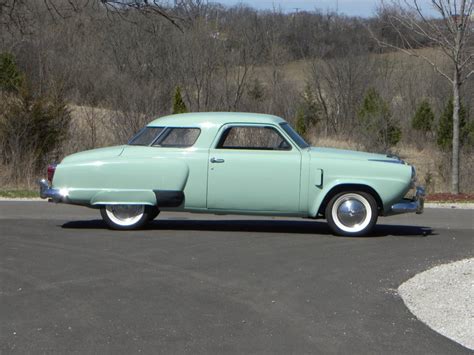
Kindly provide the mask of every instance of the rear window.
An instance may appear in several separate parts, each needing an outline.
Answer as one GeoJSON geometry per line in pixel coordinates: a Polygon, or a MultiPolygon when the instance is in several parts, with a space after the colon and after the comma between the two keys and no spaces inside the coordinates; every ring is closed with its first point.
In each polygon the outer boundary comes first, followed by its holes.
{"type": "Polygon", "coordinates": [[[181,147],[179,148],[191,147],[196,141],[200,134],[200,128],[167,128],[165,132],[159,136],[159,137],[153,144],[154,147],[181,147]]]}
{"type": "Polygon", "coordinates": [[[163,127],[147,127],[143,129],[129,141],[128,145],[148,146],[153,143],[153,142],[160,134],[164,129],[163,127]]]}

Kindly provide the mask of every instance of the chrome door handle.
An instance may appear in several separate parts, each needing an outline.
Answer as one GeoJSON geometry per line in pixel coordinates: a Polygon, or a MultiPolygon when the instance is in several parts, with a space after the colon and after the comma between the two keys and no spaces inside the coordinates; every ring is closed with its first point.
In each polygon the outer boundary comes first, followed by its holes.
{"type": "Polygon", "coordinates": [[[214,158],[214,157],[210,159],[210,162],[213,163],[224,163],[225,161],[224,159],[214,158]]]}

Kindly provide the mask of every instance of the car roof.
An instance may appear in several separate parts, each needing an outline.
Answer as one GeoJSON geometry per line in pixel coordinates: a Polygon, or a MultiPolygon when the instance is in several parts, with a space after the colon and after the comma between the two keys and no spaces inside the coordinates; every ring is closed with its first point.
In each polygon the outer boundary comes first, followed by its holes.
{"type": "Polygon", "coordinates": [[[252,123],[279,124],[285,122],[285,120],[277,116],[264,114],[250,113],[224,112],[200,112],[196,113],[187,113],[164,116],[153,121],[148,124],[149,127],[160,127],[164,126],[173,127],[200,127],[204,125],[216,125],[220,126],[227,123],[252,123]]]}

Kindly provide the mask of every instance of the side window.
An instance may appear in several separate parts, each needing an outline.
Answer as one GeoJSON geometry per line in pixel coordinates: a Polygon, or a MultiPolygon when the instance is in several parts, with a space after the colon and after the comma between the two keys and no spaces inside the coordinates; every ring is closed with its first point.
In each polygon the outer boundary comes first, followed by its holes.
{"type": "Polygon", "coordinates": [[[179,148],[191,147],[196,141],[200,133],[200,128],[170,128],[163,134],[159,138],[152,146],[159,147],[181,147],[179,148]]]}
{"type": "Polygon", "coordinates": [[[128,144],[131,145],[139,145],[146,146],[150,145],[163,130],[163,128],[161,127],[147,127],[143,129],[137,134],[137,135],[130,140],[128,144]]]}
{"type": "Polygon", "coordinates": [[[263,126],[234,126],[226,129],[223,133],[216,148],[219,149],[235,149],[258,150],[291,150],[291,145],[282,137],[278,131],[271,127],[263,126]]]}

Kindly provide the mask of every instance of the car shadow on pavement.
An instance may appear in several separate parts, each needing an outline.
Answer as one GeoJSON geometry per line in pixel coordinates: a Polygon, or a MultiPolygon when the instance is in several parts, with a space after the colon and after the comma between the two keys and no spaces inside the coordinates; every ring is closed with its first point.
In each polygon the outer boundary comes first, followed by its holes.
{"type": "MultiPolygon", "coordinates": [[[[278,233],[299,234],[314,234],[331,235],[333,234],[326,222],[316,221],[272,220],[200,220],[174,219],[160,220],[158,219],[147,225],[143,230],[168,230],[177,231],[181,230],[198,231],[220,231],[243,232],[278,233]]],[[[414,236],[423,237],[434,235],[433,231],[430,227],[418,226],[396,225],[381,224],[376,226],[368,237],[405,236],[410,237],[414,236]]],[[[107,225],[101,220],[92,220],[88,221],[73,221],[63,224],[61,228],[72,229],[108,229],[107,225]]]]}

